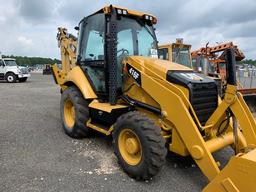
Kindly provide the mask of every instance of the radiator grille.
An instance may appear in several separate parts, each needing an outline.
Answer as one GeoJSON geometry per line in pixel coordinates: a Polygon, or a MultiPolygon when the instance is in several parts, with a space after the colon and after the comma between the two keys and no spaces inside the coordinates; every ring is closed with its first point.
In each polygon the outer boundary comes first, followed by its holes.
{"type": "Polygon", "coordinates": [[[211,83],[203,83],[199,84],[195,83],[196,84],[191,84],[190,95],[190,101],[201,124],[204,125],[205,125],[206,122],[213,113],[217,107],[218,105],[218,92],[216,84],[213,82],[211,83]]]}

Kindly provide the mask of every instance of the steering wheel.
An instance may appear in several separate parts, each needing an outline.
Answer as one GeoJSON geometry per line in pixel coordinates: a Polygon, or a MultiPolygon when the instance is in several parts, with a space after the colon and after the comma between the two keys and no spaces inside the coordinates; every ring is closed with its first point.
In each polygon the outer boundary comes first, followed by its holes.
{"type": "Polygon", "coordinates": [[[117,53],[118,53],[122,51],[121,55],[129,55],[129,51],[126,49],[123,48],[117,51],[117,53]]]}

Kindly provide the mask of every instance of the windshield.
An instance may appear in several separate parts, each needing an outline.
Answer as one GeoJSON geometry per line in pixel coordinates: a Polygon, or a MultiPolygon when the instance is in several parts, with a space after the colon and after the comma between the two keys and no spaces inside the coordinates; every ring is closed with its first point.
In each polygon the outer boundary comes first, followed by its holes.
{"type": "Polygon", "coordinates": [[[17,66],[17,62],[16,64],[15,60],[4,60],[5,64],[8,66],[17,66]]]}
{"type": "Polygon", "coordinates": [[[150,26],[143,21],[139,19],[130,18],[126,17],[121,17],[121,20],[117,20],[117,55],[118,57],[124,55],[128,56],[129,55],[147,56],[152,57],[158,57],[157,52],[157,41],[155,35],[154,30],[152,26],[150,26]]]}
{"type": "Polygon", "coordinates": [[[191,68],[190,55],[189,48],[172,48],[172,61],[176,63],[181,64],[183,65],[191,68]]]}

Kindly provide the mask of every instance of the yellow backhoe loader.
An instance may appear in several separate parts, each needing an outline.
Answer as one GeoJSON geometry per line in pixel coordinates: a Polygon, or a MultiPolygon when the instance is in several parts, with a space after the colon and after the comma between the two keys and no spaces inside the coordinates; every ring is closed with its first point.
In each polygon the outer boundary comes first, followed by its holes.
{"type": "Polygon", "coordinates": [[[192,68],[192,64],[191,49],[191,45],[183,43],[183,39],[181,38],[177,38],[175,43],[172,43],[159,45],[158,50],[159,58],[164,60],[168,60],[172,62],[180,64],[190,68],[192,68]]]}
{"type": "Polygon", "coordinates": [[[227,49],[226,54],[228,71],[227,78],[227,85],[223,101],[218,97],[217,86],[213,80],[182,65],[174,64],[157,58],[157,41],[153,26],[158,21],[155,17],[149,14],[112,6],[106,6],[93,14],[83,18],[76,29],[78,30],[78,39],[71,37],[64,28],[59,28],[58,39],[61,51],[62,63],[62,70],[55,65],[53,69],[54,78],[61,88],[61,117],[64,130],[70,136],[76,138],[89,136],[91,130],[95,130],[104,134],[113,136],[114,150],[120,165],[128,175],[138,180],[148,179],[156,175],[163,165],[166,157],[167,150],[183,156],[191,155],[198,166],[210,182],[202,191],[235,192],[241,191],[246,192],[255,191],[256,171],[256,124],[241,94],[237,92],[235,76],[235,64],[234,53],[232,49],[227,49]],[[220,170],[220,164],[214,160],[212,153],[230,145],[234,148],[235,154],[224,168],[220,170]]]}

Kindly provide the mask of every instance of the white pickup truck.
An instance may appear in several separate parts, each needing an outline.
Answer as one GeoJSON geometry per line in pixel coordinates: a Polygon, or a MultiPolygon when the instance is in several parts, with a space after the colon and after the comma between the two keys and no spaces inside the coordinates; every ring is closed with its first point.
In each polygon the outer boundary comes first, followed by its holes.
{"type": "Polygon", "coordinates": [[[18,66],[15,60],[16,59],[8,58],[1,58],[0,56],[0,80],[6,80],[7,82],[12,83],[16,82],[17,80],[20,82],[25,82],[30,75],[27,67],[18,66]]]}

